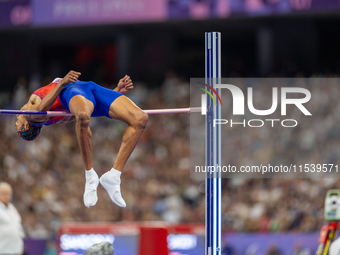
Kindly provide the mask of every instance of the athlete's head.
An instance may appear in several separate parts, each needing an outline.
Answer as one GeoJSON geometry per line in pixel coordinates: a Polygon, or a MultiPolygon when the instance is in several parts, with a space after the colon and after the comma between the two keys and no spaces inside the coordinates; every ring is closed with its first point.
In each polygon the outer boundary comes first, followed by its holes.
{"type": "Polygon", "coordinates": [[[17,134],[25,140],[27,141],[31,141],[35,139],[40,134],[42,126],[38,126],[30,124],[24,117],[23,115],[17,115],[17,121],[15,125],[17,133],[17,134]]]}

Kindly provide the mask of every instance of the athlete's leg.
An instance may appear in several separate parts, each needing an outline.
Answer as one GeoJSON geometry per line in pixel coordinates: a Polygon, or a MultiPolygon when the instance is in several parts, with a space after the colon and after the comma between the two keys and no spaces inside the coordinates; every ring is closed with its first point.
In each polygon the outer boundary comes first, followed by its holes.
{"type": "Polygon", "coordinates": [[[126,123],[128,126],[125,131],[122,139],[122,143],[118,152],[117,157],[113,165],[113,168],[119,170],[117,171],[122,171],[123,168],[130,155],[134,149],[140,137],[145,129],[148,119],[148,115],[138,107],[128,98],[124,96],[120,96],[111,104],[109,114],[111,118],[118,119],[126,123]]]}
{"type": "Polygon", "coordinates": [[[148,117],[146,113],[139,108],[129,99],[125,96],[120,93],[108,89],[100,86],[94,83],[91,83],[93,87],[92,92],[96,103],[94,111],[92,115],[95,116],[105,116],[110,117],[114,119],[118,119],[128,124],[128,127],[125,132],[123,136],[123,140],[116,159],[112,167],[121,172],[125,164],[131,153],[135,147],[139,139],[145,128],[147,121],[148,117]]]}
{"type": "Polygon", "coordinates": [[[95,205],[98,199],[97,194],[97,187],[99,183],[99,179],[97,174],[93,169],[91,153],[91,141],[92,133],[89,126],[90,120],[91,115],[94,109],[93,103],[84,97],[79,95],[77,95],[72,97],[69,103],[69,108],[71,112],[75,115],[76,119],[76,133],[81,153],[85,167],[85,174],[86,180],[84,196],[84,202],[85,206],[90,207],[95,205]]]}
{"type": "Polygon", "coordinates": [[[84,164],[87,171],[93,168],[92,162],[91,151],[91,139],[92,135],[91,131],[89,127],[90,119],[92,113],[94,109],[94,106],[92,102],[88,100],[84,97],[79,95],[75,95],[70,101],[69,104],[69,108],[71,112],[75,115],[76,119],[76,133],[81,153],[84,164]]]}
{"type": "Polygon", "coordinates": [[[107,191],[112,201],[121,207],[126,207],[126,204],[121,195],[120,186],[121,181],[120,178],[121,172],[126,162],[136,145],[146,126],[148,118],[147,114],[135,105],[131,100],[124,96],[120,96],[112,103],[109,110],[109,114],[111,118],[118,119],[128,124],[128,126],[125,131],[122,139],[122,143],[118,152],[117,157],[115,161],[111,170],[103,175],[100,179],[100,183],[107,191]]]}

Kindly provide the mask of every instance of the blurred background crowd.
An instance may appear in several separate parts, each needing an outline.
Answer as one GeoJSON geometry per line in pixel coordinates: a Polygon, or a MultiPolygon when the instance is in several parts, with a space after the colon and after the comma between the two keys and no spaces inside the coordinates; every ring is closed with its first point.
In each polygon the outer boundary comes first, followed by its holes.
{"type": "MultiPolygon", "coordinates": [[[[190,162],[189,119],[187,114],[170,114],[166,115],[149,116],[148,126],[139,143],[129,160],[122,177],[122,191],[128,206],[123,210],[112,204],[104,190],[99,186],[99,201],[96,206],[90,209],[85,208],[82,201],[85,180],[82,162],[75,134],[74,123],[44,127],[38,139],[33,142],[23,141],[14,131],[15,116],[3,116],[0,120],[2,131],[0,149],[1,169],[1,179],[10,183],[14,191],[14,202],[22,216],[24,228],[29,238],[54,238],[61,222],[132,221],[166,221],[172,223],[204,223],[205,215],[204,181],[190,178],[189,166],[190,162]]],[[[325,192],[332,188],[339,188],[337,178],[309,179],[277,178],[255,179],[232,178],[223,180],[223,229],[228,231],[255,232],[284,232],[288,231],[309,232],[319,231],[323,223],[323,209],[325,192]]],[[[324,93],[313,94],[332,102],[323,106],[313,117],[315,125],[329,121],[328,130],[319,133],[316,127],[307,134],[298,130],[285,134],[284,149],[293,152],[283,155],[280,146],[276,148],[258,135],[255,128],[252,134],[253,139],[245,139],[244,132],[232,130],[230,136],[237,149],[234,153],[226,152],[222,157],[228,162],[239,162],[239,159],[252,160],[257,163],[270,163],[274,165],[279,154],[290,163],[299,163],[302,156],[316,163],[337,163],[339,158],[339,129],[333,108],[338,109],[340,93],[330,93],[333,87],[329,87],[324,93]],[[321,149],[313,145],[318,143],[321,149]]],[[[159,87],[151,89],[141,82],[135,82],[135,89],[127,95],[143,109],[152,109],[178,107],[186,107],[189,103],[189,81],[169,71],[159,87]]],[[[126,124],[104,118],[92,118],[91,123],[94,166],[99,175],[110,169],[120,144],[126,124]]],[[[9,105],[16,108],[25,103],[31,92],[21,78],[13,94],[13,100],[18,106],[9,105]]],[[[268,130],[266,137],[274,138],[275,133],[268,130]]]]}

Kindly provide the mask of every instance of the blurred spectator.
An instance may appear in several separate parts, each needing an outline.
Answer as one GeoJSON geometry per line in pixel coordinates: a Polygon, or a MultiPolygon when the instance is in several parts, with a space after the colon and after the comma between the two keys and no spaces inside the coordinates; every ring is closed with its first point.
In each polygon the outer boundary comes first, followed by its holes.
{"type": "Polygon", "coordinates": [[[28,99],[27,81],[26,78],[22,77],[21,76],[18,80],[16,85],[14,89],[13,96],[13,105],[14,109],[20,109],[23,105],[27,103],[28,99]]]}
{"type": "Polygon", "coordinates": [[[276,243],[272,243],[270,246],[266,255],[281,255],[282,253],[277,246],[277,244],[276,243]]]}
{"type": "Polygon", "coordinates": [[[8,183],[2,182],[0,184],[0,254],[23,254],[24,247],[23,246],[23,240],[24,234],[23,229],[21,225],[21,218],[19,214],[14,206],[10,201],[12,200],[12,188],[8,183]]]}
{"type": "Polygon", "coordinates": [[[221,254],[224,255],[235,255],[235,253],[234,249],[229,243],[229,242],[224,239],[222,241],[222,249],[221,254]]]}
{"type": "Polygon", "coordinates": [[[293,255],[310,255],[310,253],[311,253],[309,249],[305,248],[304,249],[301,243],[302,242],[297,242],[294,244],[294,248],[293,255]]]}
{"type": "Polygon", "coordinates": [[[51,240],[50,240],[46,242],[46,246],[44,250],[43,255],[57,255],[57,250],[55,242],[51,240]]]}

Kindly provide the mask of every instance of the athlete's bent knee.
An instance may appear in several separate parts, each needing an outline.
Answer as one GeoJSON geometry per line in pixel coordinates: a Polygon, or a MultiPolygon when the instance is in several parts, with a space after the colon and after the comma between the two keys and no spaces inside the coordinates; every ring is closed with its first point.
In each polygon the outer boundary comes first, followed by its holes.
{"type": "Polygon", "coordinates": [[[146,125],[148,121],[148,114],[143,111],[139,111],[139,112],[135,114],[134,119],[134,126],[141,129],[145,129],[146,125]]]}
{"type": "Polygon", "coordinates": [[[90,114],[88,112],[84,111],[78,111],[76,115],[76,120],[79,124],[84,125],[89,125],[90,119],[90,114]]]}

